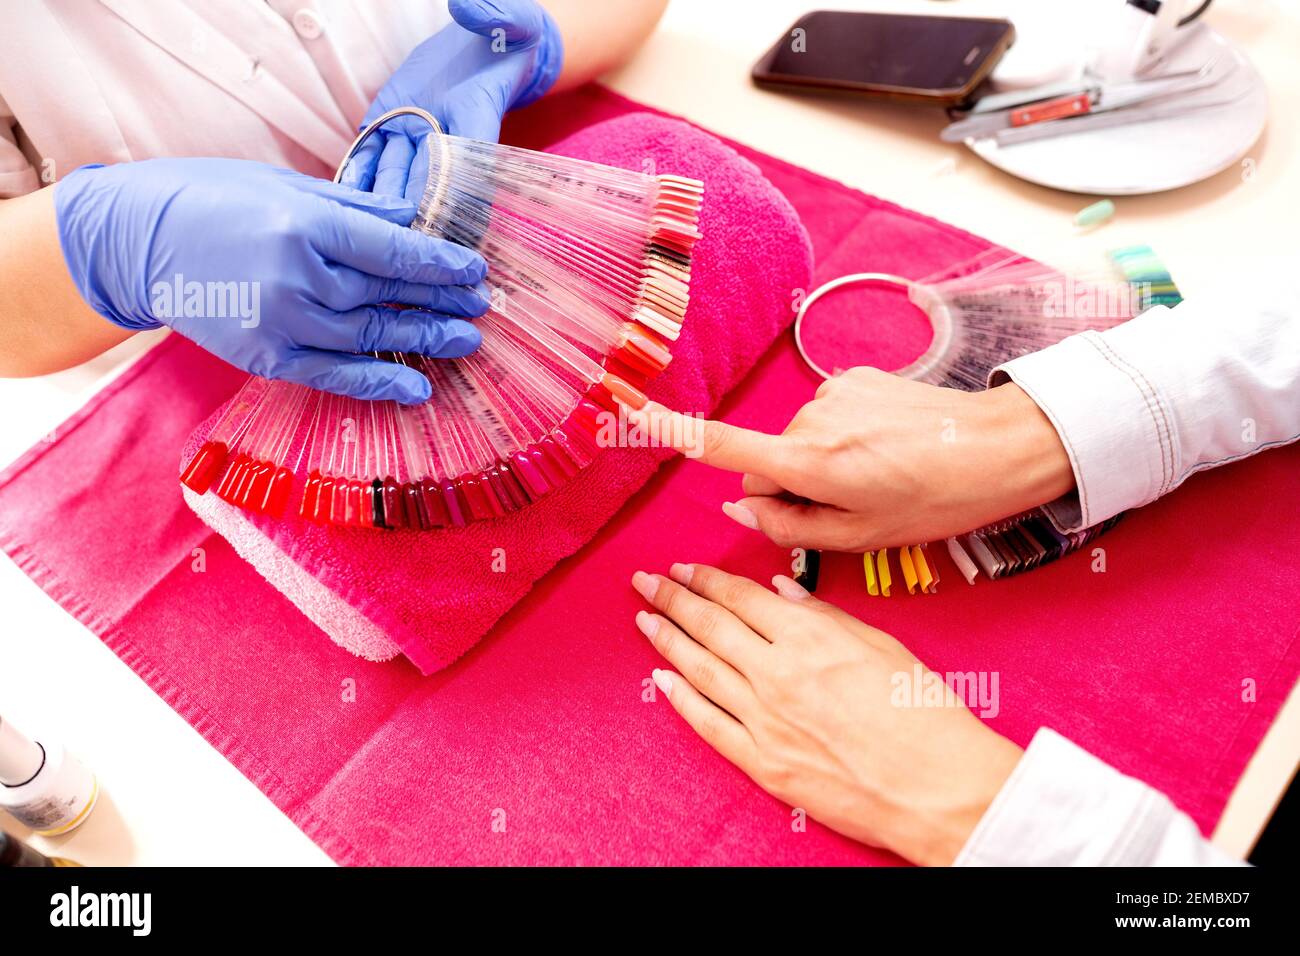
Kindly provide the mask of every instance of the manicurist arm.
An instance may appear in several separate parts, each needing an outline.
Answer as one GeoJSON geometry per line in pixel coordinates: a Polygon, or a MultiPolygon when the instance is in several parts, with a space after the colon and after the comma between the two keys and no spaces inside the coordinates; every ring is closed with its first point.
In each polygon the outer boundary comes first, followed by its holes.
{"type": "MultiPolygon", "coordinates": [[[[485,310],[482,257],[430,237],[401,234],[414,214],[415,202],[404,200],[414,147],[391,136],[391,155],[380,136],[373,139],[369,166],[359,162],[341,187],[256,163],[213,159],[170,159],[75,169],[56,184],[0,202],[0,377],[48,374],[85,361],[142,329],[170,326],[221,357],[251,372],[359,397],[419,401],[428,395],[428,382],[411,370],[350,353],[397,349],[447,358],[470,353],[480,340],[469,320],[485,310]],[[220,308],[195,316],[180,295],[194,283],[207,303],[234,289],[240,309],[220,308]],[[387,308],[391,301],[417,306],[420,311],[387,308]]],[[[432,110],[451,133],[495,140],[503,114],[552,90],[577,85],[622,62],[654,27],[666,0],[623,0],[598,5],[570,0],[451,0],[453,23],[419,45],[376,98],[371,113],[413,104],[432,110]]],[[[0,136],[0,195],[19,193],[38,185],[7,124],[0,136]]],[[[423,167],[411,180],[414,194],[425,180],[423,167]]]]}
{"type": "Polygon", "coordinates": [[[564,44],[564,64],[554,88],[557,92],[573,88],[596,78],[627,61],[652,33],[667,5],[668,0],[606,0],[597,4],[587,0],[541,0],[557,25],[564,44]]]}
{"type": "Polygon", "coordinates": [[[466,319],[486,312],[485,263],[476,252],[408,228],[415,205],[243,159],[164,159],[77,168],[52,187],[0,204],[0,374],[14,376],[52,372],[90,357],[136,331],[168,326],[246,371],[358,397],[417,402],[429,397],[429,383],[419,372],[360,353],[391,350],[442,356],[463,355],[478,347],[478,332],[466,319]],[[419,306],[421,311],[390,307],[393,301],[419,306]]]}
{"type": "Polygon", "coordinates": [[[89,307],[79,294],[60,251],[55,217],[53,188],[48,187],[0,203],[0,377],[22,377],[47,374],[87,361],[131,336],[133,331],[110,323],[89,307]]]}

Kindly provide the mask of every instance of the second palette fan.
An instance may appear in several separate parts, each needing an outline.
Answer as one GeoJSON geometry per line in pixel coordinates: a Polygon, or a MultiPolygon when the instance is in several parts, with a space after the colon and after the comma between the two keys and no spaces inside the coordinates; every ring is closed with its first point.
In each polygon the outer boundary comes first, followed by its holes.
{"type": "Polygon", "coordinates": [[[419,406],[353,399],[252,376],[231,401],[201,448],[183,470],[180,481],[195,494],[213,493],[243,509],[280,518],[297,499],[296,513],[310,521],[354,527],[428,530],[502,516],[527,506],[569,480],[598,454],[602,430],[624,405],[638,409],[646,400],[641,389],[667,366],[685,315],[704,183],[670,175],[649,175],[539,152],[449,136],[424,112],[407,107],[381,116],[354,142],[349,159],[368,135],[396,116],[414,114],[430,123],[430,175],[412,228],[478,249],[488,263],[492,308],[476,321],[483,343],[473,355],[455,360],[382,352],[379,357],[418,369],[431,380],[432,398],[419,406]]]}
{"type": "MultiPolygon", "coordinates": [[[[795,343],[806,364],[825,379],[839,369],[827,370],[812,357],[805,343],[804,322],[810,308],[825,295],[847,285],[868,283],[901,289],[928,318],[934,335],[924,354],[894,374],[934,385],[968,391],[983,391],[996,367],[1083,331],[1108,329],[1135,318],[1154,306],[1177,306],[1182,297],[1168,270],[1148,245],[1136,244],[1108,250],[1102,259],[1091,256],[1062,269],[995,247],[918,281],[883,273],[857,273],[828,282],[806,298],[795,322],[795,343]]],[[[973,584],[979,573],[996,580],[1029,571],[1080,549],[1120,521],[1121,514],[1081,531],[1061,532],[1043,508],[1034,509],[945,540],[947,552],[966,581],[973,584]]],[[[908,593],[934,593],[938,582],[937,567],[924,544],[867,552],[862,562],[868,594],[889,597],[894,580],[889,551],[896,551],[897,568],[908,593]]],[[[816,581],[816,565],[807,580],[816,581]]]]}

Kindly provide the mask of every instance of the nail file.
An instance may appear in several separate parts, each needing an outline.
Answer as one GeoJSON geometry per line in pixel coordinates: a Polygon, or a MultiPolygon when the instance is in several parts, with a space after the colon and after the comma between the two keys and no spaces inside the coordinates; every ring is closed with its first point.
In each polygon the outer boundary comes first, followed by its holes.
{"type": "Polygon", "coordinates": [[[1198,68],[1126,83],[1107,83],[1075,84],[1073,90],[1066,85],[1043,88],[1033,100],[1008,101],[1002,109],[974,109],[968,116],[949,125],[939,134],[942,141],[955,143],[993,135],[1001,142],[1009,142],[1017,129],[1023,138],[1057,135],[1084,127],[1079,125],[1084,118],[1109,113],[1116,115],[1115,123],[1138,122],[1148,117],[1146,111],[1134,108],[1139,104],[1172,99],[1169,109],[1176,112],[1199,108],[1200,103],[1180,102],[1176,98],[1218,86],[1236,69],[1231,62],[1221,64],[1217,58],[1198,68]]]}

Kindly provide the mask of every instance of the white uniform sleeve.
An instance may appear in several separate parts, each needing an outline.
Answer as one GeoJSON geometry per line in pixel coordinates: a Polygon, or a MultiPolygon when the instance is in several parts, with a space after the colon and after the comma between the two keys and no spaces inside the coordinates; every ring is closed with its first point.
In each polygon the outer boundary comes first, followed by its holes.
{"type": "Polygon", "coordinates": [[[1078,531],[1170,492],[1196,471],[1224,464],[1300,438],[1300,302],[1293,293],[1275,303],[1246,306],[1206,300],[1186,301],[1172,309],[1160,306],[1105,332],[1088,331],[1000,366],[990,376],[990,385],[1012,379],[1039,405],[1054,425],[1070,457],[1077,490],[1045,508],[1062,531],[1078,531]]]}
{"type": "Polygon", "coordinates": [[[1218,866],[1241,865],[1205,840],[1191,819],[1176,809],[1165,796],[1136,779],[1125,776],[1047,728],[1041,728],[955,861],[957,866],[1218,866]]]}
{"type": "Polygon", "coordinates": [[[0,200],[14,197],[32,192],[39,188],[41,184],[37,173],[18,145],[17,138],[17,122],[10,109],[2,98],[0,98],[0,200]]]}

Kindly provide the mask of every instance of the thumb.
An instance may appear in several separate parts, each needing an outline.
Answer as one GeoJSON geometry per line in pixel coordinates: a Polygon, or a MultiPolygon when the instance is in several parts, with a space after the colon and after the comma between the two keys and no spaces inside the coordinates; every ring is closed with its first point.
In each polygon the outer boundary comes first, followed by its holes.
{"type": "Polygon", "coordinates": [[[544,35],[545,23],[542,8],[533,0],[449,0],[448,9],[455,22],[465,29],[491,40],[499,40],[504,46],[495,52],[514,52],[528,49],[536,45],[544,35]]]}
{"type": "Polygon", "coordinates": [[[754,496],[723,504],[723,511],[738,523],[763,533],[779,546],[787,548],[799,547],[849,552],[863,550],[862,517],[825,504],[793,502],[777,497],[754,496]]]}

